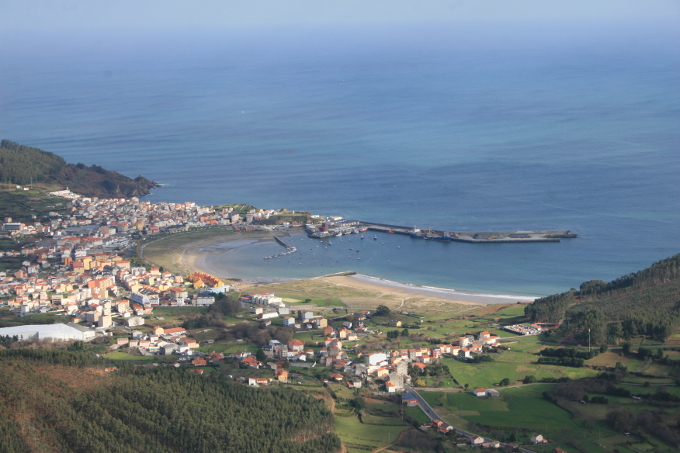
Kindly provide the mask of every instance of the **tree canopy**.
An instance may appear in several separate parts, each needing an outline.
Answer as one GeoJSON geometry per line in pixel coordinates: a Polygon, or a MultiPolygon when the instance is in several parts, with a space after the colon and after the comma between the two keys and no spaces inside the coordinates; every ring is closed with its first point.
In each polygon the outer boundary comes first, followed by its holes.
{"type": "Polygon", "coordinates": [[[57,155],[37,148],[26,146],[7,140],[1,140],[0,145],[0,181],[7,183],[26,185],[32,183],[47,183],[67,186],[73,191],[86,196],[106,196],[127,197],[148,195],[150,189],[159,185],[139,175],[135,180],[115,172],[109,171],[97,165],[88,166],[81,163],[75,164],[67,164],[64,159],[57,155]]]}
{"type": "Polygon", "coordinates": [[[57,452],[85,451],[90,452],[202,452],[235,451],[249,453],[269,452],[332,453],[340,448],[339,438],[331,432],[333,417],[322,401],[310,397],[302,392],[287,388],[258,389],[234,383],[222,375],[200,375],[188,369],[160,368],[145,370],[124,368],[113,375],[99,376],[91,388],[87,379],[81,386],[77,377],[82,372],[61,364],[58,373],[52,374],[54,363],[72,360],[79,355],[81,364],[98,363],[94,354],[77,351],[58,351],[48,354],[42,350],[43,357],[27,350],[0,351],[0,432],[4,441],[0,445],[0,452],[52,451],[57,452]]]}
{"type": "Polygon", "coordinates": [[[564,321],[562,328],[570,337],[582,344],[587,344],[589,331],[591,345],[598,345],[637,335],[646,335],[661,341],[665,340],[680,324],[680,253],[658,262],[643,270],[622,276],[610,282],[591,280],[580,285],[580,289],[541,298],[526,307],[525,312],[532,322],[557,322],[564,321]]]}

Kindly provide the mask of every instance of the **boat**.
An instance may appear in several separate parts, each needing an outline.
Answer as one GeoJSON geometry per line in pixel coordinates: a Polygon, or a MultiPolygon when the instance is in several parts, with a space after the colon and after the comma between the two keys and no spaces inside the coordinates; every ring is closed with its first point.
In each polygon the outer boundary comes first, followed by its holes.
{"type": "Polygon", "coordinates": [[[361,233],[364,233],[368,231],[368,228],[362,227],[357,230],[361,233]]]}
{"type": "Polygon", "coordinates": [[[377,240],[378,239],[377,236],[373,236],[375,237],[372,239],[377,240]]]}
{"type": "Polygon", "coordinates": [[[394,234],[396,233],[392,230],[388,230],[387,233],[390,234],[394,234]]]}

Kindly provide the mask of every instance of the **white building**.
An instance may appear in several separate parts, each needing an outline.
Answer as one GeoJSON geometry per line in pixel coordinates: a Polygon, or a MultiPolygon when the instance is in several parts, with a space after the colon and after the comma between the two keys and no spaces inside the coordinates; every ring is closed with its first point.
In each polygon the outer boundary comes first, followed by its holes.
{"type": "Polygon", "coordinates": [[[132,317],[127,320],[128,327],[134,327],[142,325],[144,325],[144,321],[145,322],[143,318],[138,316],[136,317],[132,317]]]}
{"type": "Polygon", "coordinates": [[[211,305],[215,303],[215,296],[199,295],[196,300],[196,305],[199,306],[207,306],[211,305]]]}
{"type": "Polygon", "coordinates": [[[277,312],[275,311],[271,311],[273,312],[265,312],[258,315],[258,319],[271,319],[276,318],[279,316],[277,312]]]}
{"type": "Polygon", "coordinates": [[[384,353],[373,353],[367,355],[365,361],[366,359],[366,363],[370,366],[375,365],[377,365],[382,362],[387,360],[387,355],[384,353]]]}
{"type": "Polygon", "coordinates": [[[261,305],[283,305],[283,301],[281,297],[277,297],[272,293],[262,293],[258,294],[253,294],[252,299],[253,303],[261,305]]]}
{"type": "Polygon", "coordinates": [[[29,325],[0,328],[0,336],[7,336],[12,337],[16,335],[20,340],[38,339],[61,340],[68,340],[89,341],[95,337],[95,332],[94,330],[73,324],[50,324],[46,325],[29,325]]]}

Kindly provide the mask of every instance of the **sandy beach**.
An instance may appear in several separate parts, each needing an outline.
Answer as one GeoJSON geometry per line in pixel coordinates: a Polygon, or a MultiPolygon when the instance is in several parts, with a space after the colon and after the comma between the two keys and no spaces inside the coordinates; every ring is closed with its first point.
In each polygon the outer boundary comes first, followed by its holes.
{"type": "Polygon", "coordinates": [[[492,294],[487,294],[459,291],[454,289],[430,287],[400,283],[361,274],[356,274],[348,277],[332,277],[349,279],[351,283],[345,283],[350,285],[359,286],[389,288],[407,295],[416,295],[432,297],[463,302],[483,304],[489,304],[500,303],[504,304],[511,303],[528,303],[532,302],[537,298],[534,296],[523,296],[492,294]]]}
{"type": "MultiPolygon", "coordinates": [[[[386,280],[362,274],[318,277],[304,279],[305,292],[313,292],[315,287],[327,289],[334,287],[336,293],[344,293],[343,300],[351,305],[368,303],[368,299],[383,299],[393,301],[419,300],[442,304],[453,304],[474,305],[530,303],[537,297],[525,296],[473,293],[446,288],[439,288],[408,284],[386,280]],[[348,294],[357,294],[354,298],[348,294]]],[[[207,261],[208,256],[217,253],[227,253],[231,250],[264,241],[274,241],[273,234],[267,231],[235,232],[215,231],[214,234],[206,234],[193,238],[188,235],[184,239],[170,237],[159,242],[168,241],[165,252],[177,269],[186,273],[201,271],[225,279],[239,279],[238,287],[243,290],[255,287],[270,286],[274,287],[287,283],[297,282],[295,287],[300,287],[300,281],[288,278],[272,278],[253,280],[241,279],[236,269],[222,268],[212,268],[207,261]]],[[[156,257],[145,252],[145,257],[153,261],[156,257]]]]}

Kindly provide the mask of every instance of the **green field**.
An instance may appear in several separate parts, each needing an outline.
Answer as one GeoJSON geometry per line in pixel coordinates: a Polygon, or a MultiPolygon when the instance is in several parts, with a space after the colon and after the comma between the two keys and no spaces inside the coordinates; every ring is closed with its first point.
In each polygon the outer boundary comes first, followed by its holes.
{"type": "Polygon", "coordinates": [[[203,345],[195,349],[198,351],[207,353],[212,352],[225,353],[248,352],[255,353],[259,347],[257,345],[249,343],[244,341],[240,343],[233,343],[215,342],[217,343],[203,345]]]}
{"type": "Polygon", "coordinates": [[[488,399],[476,397],[468,393],[451,395],[451,401],[447,400],[447,404],[454,403],[460,405],[465,409],[478,411],[481,415],[475,416],[467,416],[466,419],[475,423],[484,424],[501,428],[521,428],[539,430],[547,437],[555,437],[557,432],[565,430],[576,430],[580,427],[573,421],[570,413],[543,399],[542,393],[548,389],[550,385],[534,385],[504,390],[501,397],[488,399]]]}
{"type": "Polygon", "coordinates": [[[278,295],[284,299],[286,304],[294,305],[294,309],[303,309],[307,306],[330,307],[346,308],[346,305],[336,298],[303,298],[299,296],[290,294],[282,294],[278,295]],[[309,302],[305,301],[309,300],[309,302]]]}
{"type": "Polygon", "coordinates": [[[191,315],[204,313],[208,311],[208,308],[204,307],[184,306],[182,307],[158,307],[154,308],[153,313],[153,317],[157,318],[162,316],[166,321],[173,317],[191,315]]]}
{"type": "Polygon", "coordinates": [[[504,378],[508,378],[513,385],[528,375],[533,375],[539,380],[543,378],[554,378],[567,377],[574,379],[598,375],[597,371],[587,368],[578,368],[549,365],[538,365],[534,363],[538,357],[531,354],[512,350],[490,355],[495,361],[475,364],[462,362],[452,358],[442,358],[442,363],[448,366],[451,374],[461,385],[467,384],[472,388],[476,387],[493,388],[504,378]]]}
{"type": "MultiPolygon", "coordinates": [[[[479,398],[469,393],[454,393],[420,392],[423,397],[438,410],[442,407],[468,423],[488,426],[507,437],[516,429],[520,429],[527,438],[517,438],[518,441],[526,442],[531,435],[531,431],[539,432],[546,437],[559,443],[566,444],[582,429],[579,423],[574,420],[569,412],[547,401],[542,397],[542,393],[548,389],[551,385],[534,385],[503,390],[500,397],[492,398],[479,398]]],[[[455,426],[457,421],[450,420],[455,426]]]]}
{"type": "Polygon", "coordinates": [[[430,422],[429,417],[421,410],[419,406],[415,406],[411,407],[404,407],[404,413],[411,417],[420,423],[426,423],[430,422]]]}
{"type": "Polygon", "coordinates": [[[327,387],[332,390],[339,399],[349,400],[355,397],[354,390],[350,389],[346,386],[342,384],[329,382],[327,387]]]}
{"type": "MultiPolygon", "coordinates": [[[[514,434],[518,442],[527,443],[532,433],[537,432],[542,434],[552,442],[548,445],[530,447],[537,452],[550,452],[557,446],[569,451],[606,452],[618,450],[638,452],[653,451],[673,451],[652,438],[647,442],[639,438],[626,436],[609,428],[604,422],[607,412],[613,408],[623,405],[634,412],[659,409],[642,402],[631,404],[631,399],[610,397],[610,404],[589,404],[583,405],[576,402],[561,400],[559,405],[549,402],[541,394],[555,384],[539,384],[501,390],[501,397],[489,398],[479,398],[469,393],[448,393],[423,391],[419,392],[444,419],[455,426],[472,430],[477,433],[486,428],[488,434],[495,433],[495,437],[502,441],[514,434]]],[[[407,413],[420,421],[426,418],[420,408],[408,408],[407,413]]],[[[676,407],[665,408],[670,416],[675,416],[676,407]]],[[[632,391],[643,389],[643,387],[621,386],[632,391]]],[[[678,393],[677,388],[667,389],[674,394],[678,393]]],[[[650,392],[657,391],[653,388],[646,387],[650,392]]]]}
{"type": "MultiPolygon", "coordinates": [[[[124,352],[116,351],[117,352],[112,352],[103,356],[104,358],[112,360],[137,361],[148,362],[152,362],[156,361],[165,360],[164,356],[136,356],[128,354],[124,352]]],[[[166,358],[169,361],[173,361],[176,359],[171,356],[166,358]]]]}
{"type": "MultiPolygon", "coordinates": [[[[393,425],[361,423],[359,419],[356,415],[337,415],[335,425],[334,431],[346,445],[348,453],[364,453],[385,445],[395,441],[400,432],[411,428],[406,423],[393,425]]],[[[375,420],[379,420],[376,416],[375,420]]]]}
{"type": "Polygon", "coordinates": [[[61,197],[51,196],[45,191],[36,189],[25,191],[15,189],[15,185],[0,184],[0,217],[4,219],[6,217],[11,217],[14,222],[28,222],[33,220],[31,215],[36,215],[39,220],[46,216],[51,211],[58,212],[62,214],[66,213],[69,200],[61,197]]]}

